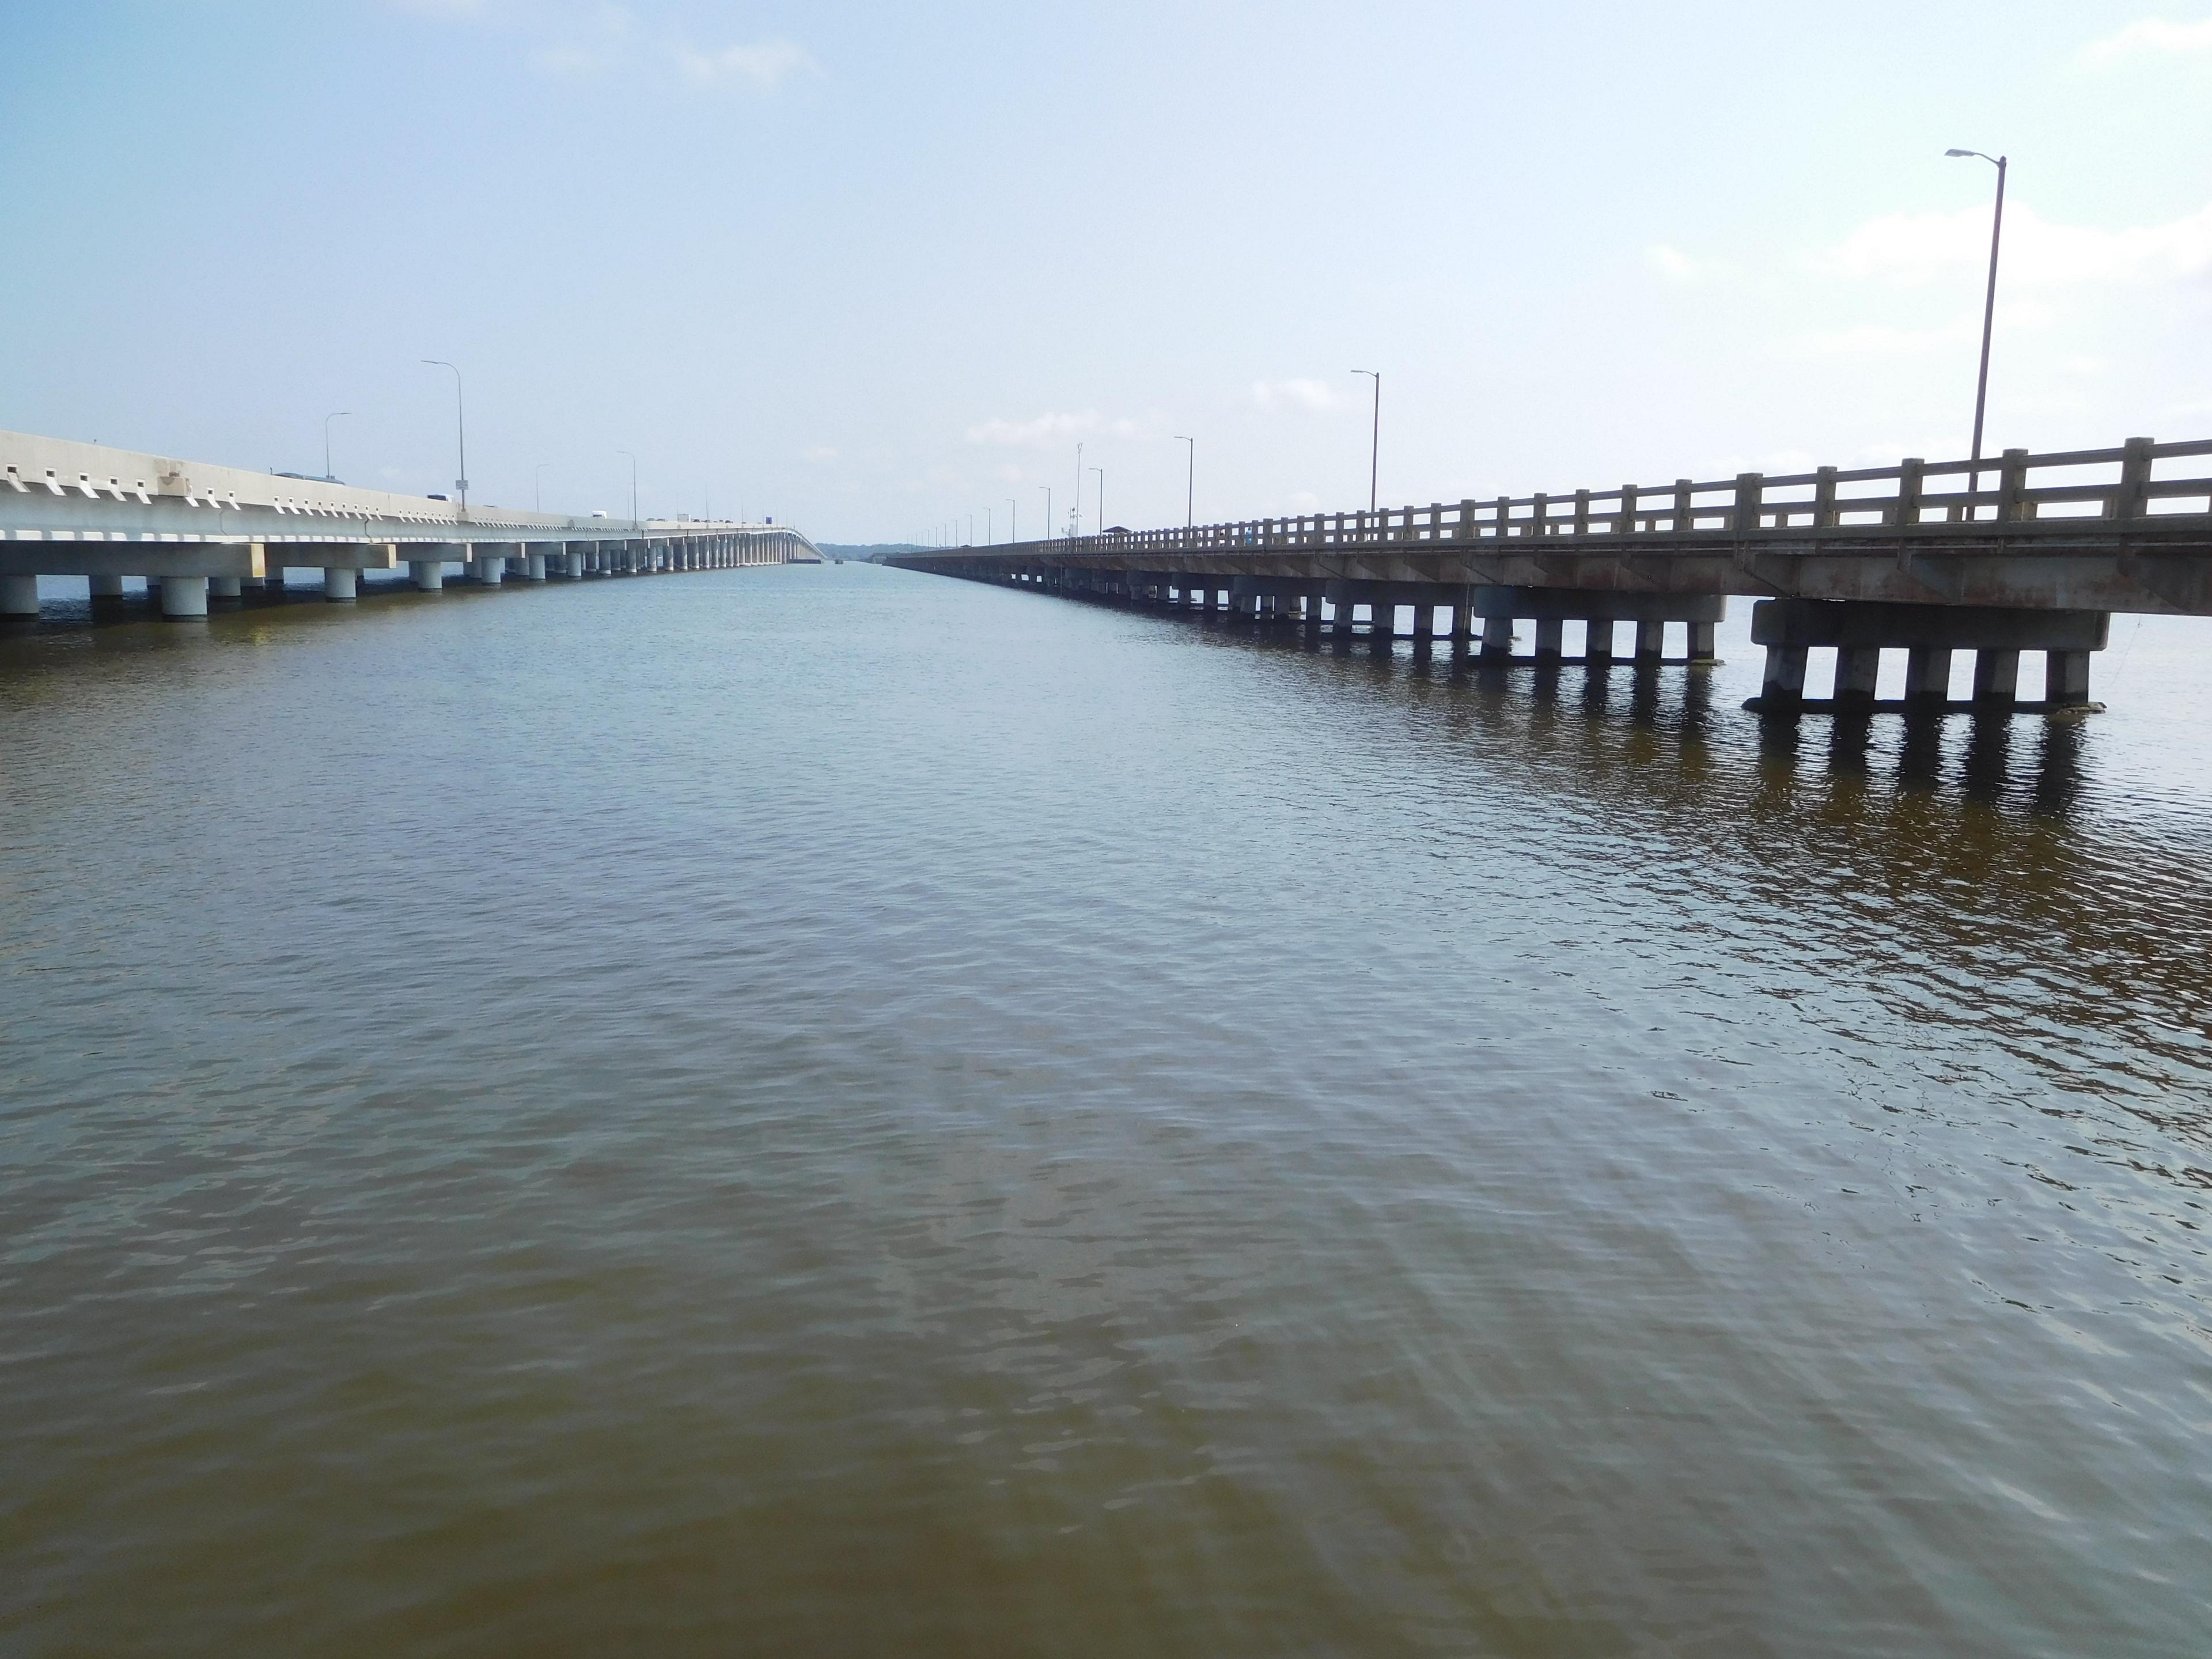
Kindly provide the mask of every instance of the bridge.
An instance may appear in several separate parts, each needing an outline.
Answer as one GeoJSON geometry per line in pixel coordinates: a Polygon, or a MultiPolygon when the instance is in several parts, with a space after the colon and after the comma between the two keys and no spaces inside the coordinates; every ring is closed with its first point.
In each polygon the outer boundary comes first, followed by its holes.
{"type": "Polygon", "coordinates": [[[1596,672],[1615,663],[1618,624],[1635,625],[1634,664],[1709,663],[1729,597],[1753,598],[1753,639],[1766,649],[1763,690],[1748,706],[1775,715],[1834,709],[2049,710],[2089,705],[2089,666],[2115,611],[2212,617],[2212,478],[2202,475],[2212,441],[2162,444],[2143,437],[2112,448],[1962,460],[1697,481],[1209,525],[895,555],[886,563],[947,575],[1366,637],[1382,649],[1399,637],[1397,612],[1410,608],[1414,649],[1431,651],[1440,636],[1488,667],[1579,664],[1596,672]],[[1882,651],[1905,653],[1904,697],[1875,701],[1882,651]],[[1834,652],[1834,692],[1824,700],[1804,695],[1813,650],[1834,652]],[[2043,696],[2020,696],[2022,652],[2043,653],[2043,696]],[[1954,659],[1972,653],[1972,696],[1952,699],[1954,659]],[[1533,652],[1516,648],[1520,623],[1533,623],[1533,652]],[[1567,623],[1579,624],[1581,653],[1566,652],[1567,623]],[[1668,628],[1680,629],[1681,655],[1667,655],[1668,628]]]}
{"type": "Polygon", "coordinates": [[[205,617],[210,599],[242,600],[250,590],[279,590],[289,568],[319,569],[326,599],[355,600],[363,573],[405,566],[416,589],[438,590],[453,565],[476,583],[642,574],[821,560],[805,536],[787,526],[684,520],[629,521],[477,507],[64,441],[0,431],[0,619],[38,617],[40,576],[85,578],[94,605],[122,597],[125,578],[141,577],[167,618],[205,617]]]}

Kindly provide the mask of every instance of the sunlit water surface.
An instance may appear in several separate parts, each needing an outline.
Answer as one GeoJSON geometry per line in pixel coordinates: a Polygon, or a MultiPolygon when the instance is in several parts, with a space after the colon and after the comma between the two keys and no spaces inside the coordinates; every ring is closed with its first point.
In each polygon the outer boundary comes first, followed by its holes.
{"type": "Polygon", "coordinates": [[[2182,1655],[2212,1644],[2212,1358],[2204,1231],[2212,1139],[2212,680],[2208,624],[2117,620],[2088,720],[1759,732],[1741,605],[1712,674],[1455,678],[1452,666],[851,565],[292,605],[185,625],[60,617],[0,647],[0,1649],[33,1655],[2182,1655]]]}

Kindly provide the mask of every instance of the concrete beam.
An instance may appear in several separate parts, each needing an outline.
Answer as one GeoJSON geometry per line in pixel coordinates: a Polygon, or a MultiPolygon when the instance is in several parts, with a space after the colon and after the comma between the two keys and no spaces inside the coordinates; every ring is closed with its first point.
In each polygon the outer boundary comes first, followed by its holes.
{"type": "Polygon", "coordinates": [[[2110,617],[2105,613],[1972,606],[1769,599],[1753,605],[1752,634],[1754,643],[1774,646],[1941,649],[2096,651],[2106,647],[2110,617]]]}

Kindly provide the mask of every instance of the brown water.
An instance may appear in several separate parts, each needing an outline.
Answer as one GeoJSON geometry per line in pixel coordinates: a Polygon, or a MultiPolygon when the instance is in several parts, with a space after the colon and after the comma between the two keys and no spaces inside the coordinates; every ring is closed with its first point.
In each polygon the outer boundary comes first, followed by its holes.
{"type": "Polygon", "coordinates": [[[2212,1647],[2212,1279],[2203,1232],[2212,1177],[2212,756],[2206,624],[2117,622],[2090,720],[1767,735],[1735,708],[1757,672],[1737,619],[1714,675],[1455,680],[1448,660],[1416,663],[857,566],[289,605],[190,625],[52,623],[0,650],[0,1651],[42,1655],[2183,1655],[2212,1647]]]}

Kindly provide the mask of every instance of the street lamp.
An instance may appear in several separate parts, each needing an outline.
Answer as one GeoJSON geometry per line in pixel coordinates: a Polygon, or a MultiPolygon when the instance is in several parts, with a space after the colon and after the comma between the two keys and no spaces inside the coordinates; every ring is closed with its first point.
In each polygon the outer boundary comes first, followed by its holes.
{"type": "Polygon", "coordinates": [[[550,464],[542,463],[536,465],[533,474],[533,511],[542,511],[542,473],[550,464]]]}
{"type": "MultiPolygon", "coordinates": [[[[1960,148],[1946,150],[1947,158],[1980,158],[1993,164],[1997,173],[1990,260],[1972,447],[1971,459],[1978,463],[1981,458],[1987,380],[1990,359],[2004,191],[2009,159],[2004,156],[1990,157],[1984,153],[1960,148]]],[[[1978,468],[1970,477],[1970,493],[1978,491],[1978,468]]]]}
{"type": "Polygon", "coordinates": [[[1368,375],[1374,381],[1374,408],[1370,455],[1370,513],[1375,509],[1376,503],[1376,478],[1379,467],[1379,407],[1381,376],[1379,371],[1356,369],[1348,371],[1357,375],[1368,375]]]}
{"type": "Polygon", "coordinates": [[[457,433],[459,465],[455,487],[459,494],[461,510],[466,512],[468,481],[466,476],[465,451],[465,410],[461,374],[457,366],[443,360],[421,360],[425,365],[447,367],[454,373],[456,379],[457,433]]]}
{"type": "Polygon", "coordinates": [[[1186,528],[1189,528],[1194,522],[1193,504],[1194,498],[1194,438],[1175,434],[1178,441],[1183,441],[1189,447],[1187,454],[1187,500],[1186,528]]]}
{"type": "Polygon", "coordinates": [[[638,515],[637,497],[637,465],[635,454],[626,450],[618,449],[616,453],[625,457],[629,460],[632,475],[632,519],[634,530],[642,527],[638,515]]]}
{"type": "Polygon", "coordinates": [[[337,418],[351,416],[353,411],[335,411],[325,416],[325,472],[324,481],[331,483],[333,471],[331,456],[331,422],[337,418]]]}
{"type": "Polygon", "coordinates": [[[994,509],[987,507],[986,512],[987,524],[987,532],[986,545],[995,545],[995,538],[994,509]]]}
{"type": "Polygon", "coordinates": [[[1080,537],[1080,483],[1084,471],[1082,460],[1084,445],[1079,441],[1077,446],[1074,506],[1073,511],[1073,536],[1080,537]]]}
{"type": "Polygon", "coordinates": [[[1037,486],[1046,495],[1046,501],[1044,523],[1045,535],[1044,539],[1049,541],[1053,534],[1052,499],[1052,491],[1049,486],[1037,486]]]}
{"type": "Polygon", "coordinates": [[[1009,545],[1018,543],[1018,504],[1014,499],[1009,498],[1010,515],[1010,531],[1009,545]]]}
{"type": "Polygon", "coordinates": [[[1097,533],[1103,534],[1106,528],[1103,507],[1103,472],[1102,468],[1093,467],[1089,470],[1097,477],[1097,533]]]}

